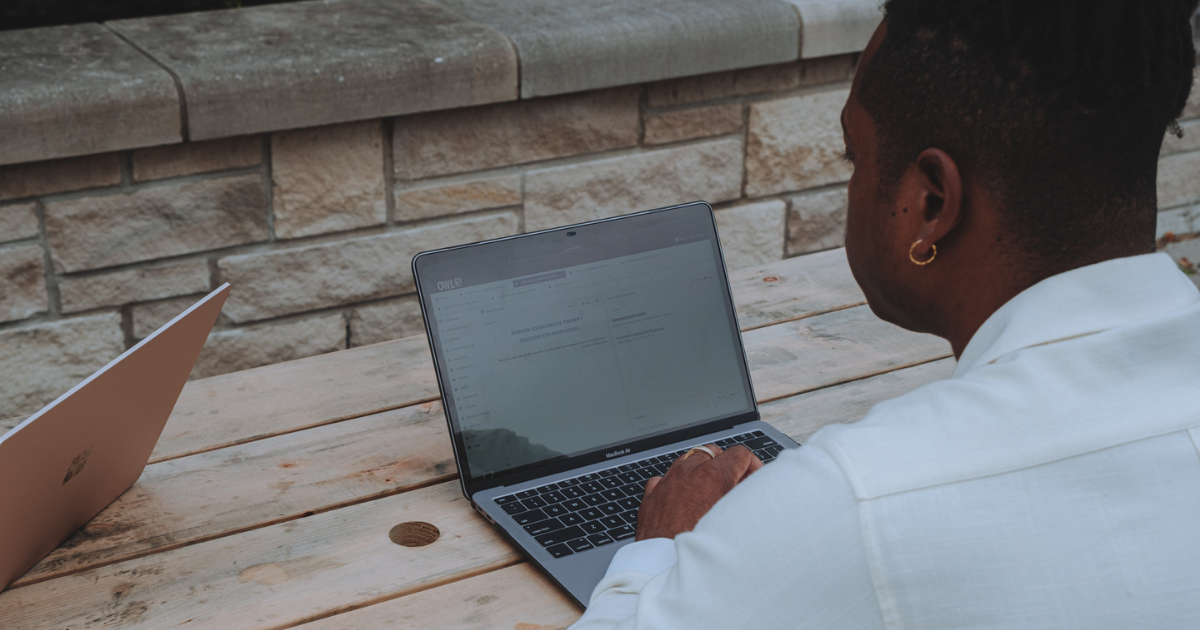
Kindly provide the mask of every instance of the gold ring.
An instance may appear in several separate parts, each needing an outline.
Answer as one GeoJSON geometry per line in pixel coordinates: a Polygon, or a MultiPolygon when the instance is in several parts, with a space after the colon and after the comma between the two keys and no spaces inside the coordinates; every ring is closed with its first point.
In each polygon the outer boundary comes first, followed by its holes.
{"type": "Polygon", "coordinates": [[[694,453],[698,452],[702,452],[706,454],[711,458],[715,458],[717,456],[706,446],[702,445],[691,448],[683,457],[683,460],[690,456],[694,453]]]}

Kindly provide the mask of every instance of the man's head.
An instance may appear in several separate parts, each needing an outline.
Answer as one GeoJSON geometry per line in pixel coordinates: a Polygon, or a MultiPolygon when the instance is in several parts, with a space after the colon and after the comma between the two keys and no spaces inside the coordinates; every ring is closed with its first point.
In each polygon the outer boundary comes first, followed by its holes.
{"type": "Polygon", "coordinates": [[[1197,0],[887,0],[885,21],[863,56],[844,118],[850,151],[856,154],[847,245],[855,272],[880,316],[913,328],[940,332],[925,300],[948,280],[990,282],[1019,290],[1048,275],[1101,260],[1153,251],[1156,205],[1155,190],[1157,159],[1163,135],[1183,108],[1191,86],[1195,54],[1188,20],[1197,0]],[[907,250],[916,240],[915,260],[928,259],[936,243],[941,270],[910,264],[907,250]]]}

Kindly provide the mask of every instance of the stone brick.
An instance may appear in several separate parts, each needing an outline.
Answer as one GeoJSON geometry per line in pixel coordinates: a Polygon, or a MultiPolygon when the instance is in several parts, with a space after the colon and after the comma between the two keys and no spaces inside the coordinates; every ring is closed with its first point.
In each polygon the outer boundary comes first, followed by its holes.
{"type": "Polygon", "coordinates": [[[0,248],[0,322],[19,320],[47,310],[49,305],[46,284],[44,251],[40,244],[29,244],[8,248],[0,248]]]}
{"type": "Polygon", "coordinates": [[[858,55],[840,55],[829,57],[677,79],[653,83],[647,86],[647,104],[651,107],[668,106],[744,95],[783,92],[803,87],[852,80],[858,55]]]}
{"type": "Polygon", "coordinates": [[[472,211],[516,205],[522,202],[521,177],[515,174],[460,182],[453,182],[396,190],[396,220],[407,221],[437,217],[472,211]]]}
{"type": "Polygon", "coordinates": [[[1176,235],[1185,235],[1200,232],[1200,206],[1186,206],[1159,212],[1157,216],[1156,239],[1161,238],[1168,233],[1176,235]]]}
{"type": "Polygon", "coordinates": [[[261,176],[247,175],[144,188],[132,192],[67,200],[47,204],[45,213],[47,236],[56,270],[71,272],[179,255],[259,241],[267,239],[266,201],[261,176]]]}
{"type": "Polygon", "coordinates": [[[54,321],[0,332],[0,375],[0,417],[11,417],[35,412],[125,351],[124,334],[121,329],[121,316],[115,312],[88,316],[54,321]]]}
{"type": "Polygon", "coordinates": [[[30,197],[114,185],[121,183],[120,162],[116,153],[20,164],[0,167],[0,200],[30,197]]]}
{"type": "Polygon", "coordinates": [[[787,230],[787,252],[789,256],[825,250],[843,246],[848,205],[848,193],[844,188],[829,190],[792,197],[787,230]]]}
{"type": "Polygon", "coordinates": [[[698,138],[722,135],[740,130],[743,125],[743,106],[737,102],[691,109],[671,111],[647,116],[644,125],[644,144],[662,144],[698,138]]]}
{"type": "Polygon", "coordinates": [[[218,263],[222,281],[233,283],[234,289],[223,310],[224,315],[238,323],[404,294],[414,290],[410,267],[412,257],[420,251],[515,234],[518,230],[518,218],[514,212],[475,216],[422,225],[377,235],[317,245],[223,258],[218,263]]]}
{"type": "Polygon", "coordinates": [[[170,265],[137,268],[81,278],[62,278],[58,283],[62,310],[65,314],[103,307],[155,300],[208,291],[210,272],[206,261],[200,260],[170,265]]]}
{"type": "Polygon", "coordinates": [[[133,336],[139,340],[147,336],[182,313],[188,308],[204,297],[204,293],[197,294],[141,304],[137,304],[130,309],[131,313],[133,336]]]}
{"type": "Polygon", "coordinates": [[[350,345],[355,347],[426,333],[418,299],[414,294],[393,300],[359,307],[354,310],[350,320],[350,345]]]}
{"type": "Polygon", "coordinates": [[[271,156],[274,193],[275,232],[279,238],[292,238],[359,228],[386,223],[386,210],[381,122],[370,121],[290,131],[273,134],[271,156]]]}
{"type": "Polygon", "coordinates": [[[1159,209],[1164,209],[1200,201],[1200,151],[1189,152],[1160,158],[1157,180],[1157,192],[1159,209]]]}
{"type": "Polygon", "coordinates": [[[1161,153],[1167,155],[1191,151],[1200,150],[1200,120],[1181,121],[1180,126],[1184,134],[1182,139],[1169,132],[1165,135],[1161,153]]]}
{"type": "Polygon", "coordinates": [[[142,181],[254,166],[262,163],[262,139],[258,136],[242,136],[233,138],[162,146],[138,150],[132,154],[132,168],[134,181],[142,181]]]}
{"type": "Polygon", "coordinates": [[[218,375],[340,350],[346,348],[346,325],[342,313],[324,315],[291,321],[267,323],[248,327],[214,331],[209,337],[190,375],[192,379],[218,375]]]}
{"type": "Polygon", "coordinates": [[[731,138],[604,159],[528,172],[526,176],[525,229],[531,231],[702,199],[713,203],[735,199],[740,196],[742,168],[742,146],[739,138],[731,138]]]}
{"type": "Polygon", "coordinates": [[[782,200],[769,200],[715,211],[716,222],[727,269],[735,270],[783,259],[786,206],[782,200]]]}
{"type": "Polygon", "coordinates": [[[632,146],[637,143],[639,87],[629,87],[602,91],[418,115],[397,120],[394,129],[395,174],[402,179],[416,179],[439,175],[479,170],[632,146]]]}
{"type": "Polygon", "coordinates": [[[32,203],[0,207],[0,242],[5,242],[30,238],[38,235],[40,230],[38,221],[35,211],[36,205],[32,203]]]}
{"type": "Polygon", "coordinates": [[[1200,69],[1198,65],[1194,70],[1194,77],[1193,86],[1180,118],[1189,118],[1200,117],[1200,86],[1200,69]]]}
{"type": "Polygon", "coordinates": [[[746,155],[746,194],[750,197],[759,197],[789,191],[797,191],[848,180],[852,172],[851,166],[842,159],[844,148],[840,124],[840,112],[848,95],[848,90],[840,88],[752,104],[746,155]]]}

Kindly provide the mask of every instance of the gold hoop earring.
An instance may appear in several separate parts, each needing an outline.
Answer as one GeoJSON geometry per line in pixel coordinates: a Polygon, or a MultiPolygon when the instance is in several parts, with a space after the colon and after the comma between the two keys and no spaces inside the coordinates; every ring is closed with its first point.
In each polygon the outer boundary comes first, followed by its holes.
{"type": "Polygon", "coordinates": [[[919,239],[910,246],[909,255],[911,262],[919,266],[923,266],[933,262],[937,254],[937,249],[935,244],[931,244],[931,255],[929,259],[922,261],[917,260],[914,256],[915,249],[924,239],[919,239]]]}

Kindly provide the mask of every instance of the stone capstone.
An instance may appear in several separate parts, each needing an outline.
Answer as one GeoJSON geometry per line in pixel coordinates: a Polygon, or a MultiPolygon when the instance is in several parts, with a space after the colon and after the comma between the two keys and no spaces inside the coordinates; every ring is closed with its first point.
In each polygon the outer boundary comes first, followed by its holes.
{"type": "Polygon", "coordinates": [[[294,238],[382,224],[388,219],[385,193],[382,127],[378,120],[276,133],[272,135],[271,161],[274,196],[275,233],[280,238],[294,238]]]}
{"type": "Polygon", "coordinates": [[[784,225],[786,217],[786,204],[781,200],[769,200],[718,210],[714,212],[726,268],[731,271],[784,259],[784,225]]]}
{"type": "Polygon", "coordinates": [[[239,328],[213,331],[209,337],[189,378],[203,378],[340,350],[346,348],[346,325],[344,316],[338,312],[288,321],[274,322],[239,328]]]}
{"type": "Polygon", "coordinates": [[[739,138],[728,138],[563,166],[531,171],[526,176],[525,211],[525,229],[532,231],[698,200],[715,203],[740,197],[742,172],[742,146],[739,138]]]}
{"type": "Polygon", "coordinates": [[[264,240],[268,238],[266,203],[262,178],[256,174],[142,188],[124,193],[65,200],[45,204],[47,238],[55,268],[60,271],[72,272],[185,254],[264,240]]]}
{"type": "Polygon", "coordinates": [[[852,80],[858,55],[840,55],[831,57],[800,61],[676,79],[654,83],[647,86],[647,106],[658,107],[755,94],[783,92],[805,87],[852,80]]]}
{"type": "Polygon", "coordinates": [[[45,311],[49,308],[45,274],[45,259],[43,247],[37,243],[11,247],[0,248],[0,322],[19,320],[45,311]]]}
{"type": "Polygon", "coordinates": [[[845,238],[845,228],[848,206],[848,195],[845,187],[832,190],[828,190],[791,197],[791,207],[787,224],[787,254],[791,256],[821,251],[843,246],[845,238]]]}
{"type": "Polygon", "coordinates": [[[424,323],[418,298],[414,294],[396,299],[355,308],[350,319],[350,346],[356,347],[425,333],[424,323]]]}
{"type": "Polygon", "coordinates": [[[520,58],[520,94],[522,99],[673,78],[778,63],[796,59],[799,51],[799,19],[794,9],[781,2],[729,2],[725,0],[611,0],[603,2],[563,2],[559,0],[435,0],[460,15],[501,32],[514,42],[520,58]]]}
{"type": "Polygon", "coordinates": [[[737,102],[698,108],[672,111],[647,116],[644,123],[644,144],[663,144],[698,138],[729,134],[741,129],[743,125],[743,106],[737,102]]]}
{"type": "Polygon", "coordinates": [[[751,104],[746,155],[746,194],[751,198],[818,187],[848,180],[852,172],[851,166],[843,159],[844,147],[840,123],[840,113],[849,93],[848,89],[841,87],[751,104]]]}
{"type": "Polygon", "coordinates": [[[621,88],[612,90],[418,115],[399,119],[395,122],[393,146],[395,175],[401,179],[408,180],[498,167],[608,150],[636,145],[638,138],[638,101],[640,90],[636,88],[621,88]]]}
{"type": "Polygon", "coordinates": [[[0,332],[0,374],[5,375],[0,381],[0,418],[32,414],[121,354],[125,349],[120,314],[114,312],[57,320],[0,332]]]}
{"type": "Polygon", "coordinates": [[[262,163],[262,138],[258,136],[241,136],[226,139],[170,145],[137,150],[132,153],[132,172],[135,182],[254,166],[262,163]]]}
{"type": "Polygon", "coordinates": [[[396,220],[401,221],[411,221],[493,208],[498,208],[520,204],[522,200],[521,175],[514,174],[471,180],[405,188],[396,190],[396,220]]]}
{"type": "Polygon", "coordinates": [[[40,231],[38,219],[36,215],[36,204],[31,203],[4,206],[0,206],[0,242],[20,240],[37,236],[40,231]]]}
{"type": "Polygon", "coordinates": [[[331,243],[226,257],[218,261],[221,280],[230,282],[234,287],[222,313],[238,323],[400,295],[414,290],[410,266],[412,257],[421,251],[515,234],[518,230],[518,216],[511,211],[426,224],[369,236],[331,243]]]}
{"type": "Polygon", "coordinates": [[[517,56],[505,36],[432,4],[418,0],[327,0],[320,2],[299,2],[107,22],[111,27],[172,70],[179,79],[186,97],[188,138],[197,140],[385,117],[515,99],[517,95],[517,56]]]}
{"type": "Polygon", "coordinates": [[[883,17],[878,0],[785,0],[795,7],[800,16],[802,27],[801,58],[807,59],[863,51],[883,17]]]}
{"type": "Polygon", "coordinates": [[[62,312],[73,313],[108,306],[115,306],[204,292],[209,289],[210,271],[206,260],[198,260],[178,264],[144,267],[79,278],[68,277],[60,279],[58,283],[62,312]]]}
{"type": "Polygon", "coordinates": [[[121,182],[119,155],[113,153],[99,155],[29,163],[0,167],[0,200],[29,197],[115,185],[121,182]]]}
{"type": "Polygon", "coordinates": [[[99,23],[0,32],[0,73],[4,87],[0,92],[0,164],[13,164],[177,142],[181,141],[180,104],[175,84],[168,73],[99,23]]]}

